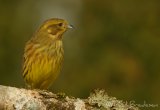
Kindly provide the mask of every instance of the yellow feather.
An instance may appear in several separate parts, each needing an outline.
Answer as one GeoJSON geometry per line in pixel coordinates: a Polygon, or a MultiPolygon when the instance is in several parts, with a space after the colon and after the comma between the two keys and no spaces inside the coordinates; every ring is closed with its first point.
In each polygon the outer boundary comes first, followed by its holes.
{"type": "Polygon", "coordinates": [[[62,66],[64,53],[63,49],[62,38],[62,34],[67,30],[68,24],[65,20],[59,19],[52,19],[45,22],[44,23],[35,34],[31,39],[31,40],[27,42],[24,53],[24,57],[23,74],[24,79],[27,85],[32,88],[45,89],[46,89],[53,83],[60,72],[62,66]],[[63,23],[63,26],[59,25],[59,23],[63,23]]]}

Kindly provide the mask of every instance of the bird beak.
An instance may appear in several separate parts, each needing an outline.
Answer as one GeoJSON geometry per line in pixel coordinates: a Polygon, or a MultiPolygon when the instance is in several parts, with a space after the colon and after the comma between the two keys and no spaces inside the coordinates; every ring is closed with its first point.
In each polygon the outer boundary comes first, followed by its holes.
{"type": "Polygon", "coordinates": [[[67,27],[68,29],[72,29],[73,27],[73,25],[68,25],[67,27]]]}

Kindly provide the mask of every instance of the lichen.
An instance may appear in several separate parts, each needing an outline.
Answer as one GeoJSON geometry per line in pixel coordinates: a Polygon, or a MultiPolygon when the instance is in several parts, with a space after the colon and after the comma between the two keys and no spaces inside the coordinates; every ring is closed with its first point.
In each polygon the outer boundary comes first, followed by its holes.
{"type": "Polygon", "coordinates": [[[96,107],[100,109],[98,110],[140,110],[136,107],[128,105],[122,101],[120,100],[118,100],[114,97],[107,96],[109,95],[104,91],[106,90],[100,89],[95,89],[97,90],[93,90],[95,91],[91,93],[88,99],[89,104],[91,105],[98,106],[96,107]]]}
{"type": "Polygon", "coordinates": [[[75,109],[76,110],[86,110],[84,101],[82,101],[82,100],[78,98],[74,103],[75,109]]]}

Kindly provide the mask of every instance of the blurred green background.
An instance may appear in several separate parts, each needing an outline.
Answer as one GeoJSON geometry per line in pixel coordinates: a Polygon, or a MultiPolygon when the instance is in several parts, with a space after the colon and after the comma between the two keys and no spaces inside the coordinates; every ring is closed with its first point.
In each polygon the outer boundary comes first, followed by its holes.
{"type": "MultiPolygon", "coordinates": [[[[51,88],[52,91],[57,92],[64,92],[68,95],[70,95],[83,98],[88,96],[90,91],[96,88],[105,88],[109,95],[117,97],[119,99],[128,100],[134,100],[138,103],[143,104],[145,100],[148,104],[160,104],[160,1],[158,0],[90,0],[12,0],[0,0],[0,84],[19,87],[24,87],[24,82],[21,74],[23,50],[26,41],[29,40],[34,32],[44,20],[55,17],[62,18],[68,20],[76,28],[65,33],[64,41],[65,55],[65,60],[62,72],[51,88]]],[[[159,107],[147,108],[145,109],[156,109],[160,108],[160,105],[159,107]]]]}

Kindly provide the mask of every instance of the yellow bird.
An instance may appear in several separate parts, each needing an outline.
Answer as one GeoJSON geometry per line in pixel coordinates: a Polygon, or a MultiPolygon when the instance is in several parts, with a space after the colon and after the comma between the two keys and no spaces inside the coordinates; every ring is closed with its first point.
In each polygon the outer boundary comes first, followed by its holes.
{"type": "Polygon", "coordinates": [[[48,89],[49,86],[53,83],[60,72],[62,65],[64,57],[63,42],[62,42],[64,31],[65,33],[67,29],[72,28],[72,26],[68,24],[68,22],[66,20],[55,18],[45,21],[35,33],[30,40],[26,43],[24,51],[23,73],[23,77],[28,87],[34,89],[48,89]]]}

